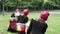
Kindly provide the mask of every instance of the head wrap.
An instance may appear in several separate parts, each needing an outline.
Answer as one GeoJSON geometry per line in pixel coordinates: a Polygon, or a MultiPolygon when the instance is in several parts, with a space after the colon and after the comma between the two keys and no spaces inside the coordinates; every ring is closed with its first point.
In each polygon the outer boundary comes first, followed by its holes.
{"type": "Polygon", "coordinates": [[[18,7],[15,12],[15,16],[19,16],[20,14],[18,7]]]}
{"type": "Polygon", "coordinates": [[[25,16],[27,16],[29,12],[29,9],[24,9],[23,12],[25,16]]]}
{"type": "Polygon", "coordinates": [[[47,11],[41,11],[40,13],[40,17],[43,19],[47,19],[49,15],[49,12],[47,11]]]}

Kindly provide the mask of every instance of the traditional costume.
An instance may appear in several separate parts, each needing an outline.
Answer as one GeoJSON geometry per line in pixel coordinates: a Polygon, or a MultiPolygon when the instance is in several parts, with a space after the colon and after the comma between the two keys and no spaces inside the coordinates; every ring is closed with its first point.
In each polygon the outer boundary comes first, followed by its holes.
{"type": "Polygon", "coordinates": [[[27,31],[27,34],[31,34],[29,33],[34,34],[45,34],[46,30],[48,26],[46,22],[45,24],[45,22],[47,19],[49,15],[50,14],[46,11],[42,11],[40,14],[40,18],[36,19],[36,18],[31,19],[30,25],[27,31]]]}
{"type": "Polygon", "coordinates": [[[20,15],[19,10],[20,9],[16,9],[16,11],[14,13],[13,12],[9,21],[10,22],[9,24],[8,31],[10,32],[14,32],[12,33],[18,32],[14,29],[12,28],[16,25],[17,21],[17,20],[16,16],[17,17],[20,15]]]}
{"type": "Polygon", "coordinates": [[[17,20],[18,18],[17,22],[18,22],[15,26],[15,30],[17,30],[18,34],[25,34],[25,27],[26,29],[25,23],[27,23],[28,19],[27,14],[28,16],[29,10],[28,9],[24,9],[23,11],[23,15],[18,16],[17,20]]]}
{"type": "Polygon", "coordinates": [[[18,17],[17,30],[19,32],[19,34],[25,34],[25,28],[26,28],[25,23],[27,23],[28,20],[28,17],[23,15],[22,16],[19,16],[19,18],[18,17]],[[18,27],[19,25],[20,27],[18,27]],[[22,28],[21,28],[22,27],[22,28]]]}

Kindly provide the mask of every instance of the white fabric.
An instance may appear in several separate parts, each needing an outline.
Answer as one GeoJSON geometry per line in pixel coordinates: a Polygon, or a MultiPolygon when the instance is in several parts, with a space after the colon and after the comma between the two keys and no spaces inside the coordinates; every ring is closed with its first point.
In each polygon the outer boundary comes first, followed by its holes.
{"type": "Polygon", "coordinates": [[[20,14],[18,11],[16,14],[15,12],[15,16],[19,16],[20,14]]]}
{"type": "Polygon", "coordinates": [[[15,25],[26,25],[23,23],[18,23],[15,25]]]}
{"type": "Polygon", "coordinates": [[[30,21],[29,21],[25,24],[26,26],[25,32],[27,33],[27,30],[30,25],[30,21]]]}

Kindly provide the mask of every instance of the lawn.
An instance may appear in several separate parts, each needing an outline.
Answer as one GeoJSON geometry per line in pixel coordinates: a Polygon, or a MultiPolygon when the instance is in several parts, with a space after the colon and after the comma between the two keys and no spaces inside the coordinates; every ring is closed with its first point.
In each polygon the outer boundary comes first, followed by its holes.
{"type": "MultiPolygon", "coordinates": [[[[48,25],[48,27],[46,33],[47,34],[60,34],[60,14],[50,14],[50,15],[47,21],[46,21],[48,25]]],[[[11,33],[7,31],[8,26],[9,22],[9,20],[11,13],[6,14],[4,17],[4,15],[0,15],[0,31],[1,31],[5,34],[18,34],[16,33],[11,33]]],[[[30,18],[28,19],[35,18],[39,17],[39,13],[37,12],[32,12],[30,13],[29,13],[28,17],[30,18]]],[[[0,32],[0,34],[1,34],[1,33],[0,32]]]]}

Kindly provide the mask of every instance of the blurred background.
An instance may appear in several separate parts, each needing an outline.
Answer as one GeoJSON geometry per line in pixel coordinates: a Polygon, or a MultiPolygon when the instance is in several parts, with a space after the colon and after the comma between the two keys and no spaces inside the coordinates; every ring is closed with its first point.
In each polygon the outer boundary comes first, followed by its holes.
{"type": "Polygon", "coordinates": [[[47,34],[60,34],[60,0],[0,0],[0,34],[18,34],[16,33],[12,33],[7,31],[9,23],[10,15],[11,17],[12,12],[14,12],[16,8],[19,8],[22,14],[22,10],[26,8],[28,8],[30,11],[29,16],[28,14],[29,20],[33,18],[38,18],[39,16],[39,12],[43,10],[45,10],[49,11],[50,15],[47,21],[46,21],[48,25],[48,27],[46,33],[47,34]]]}
{"type": "Polygon", "coordinates": [[[18,9],[23,10],[25,8],[27,8],[34,11],[41,10],[45,10],[43,9],[48,10],[60,10],[60,0],[0,0],[0,11],[1,13],[6,12],[4,11],[10,12],[16,9],[16,8],[20,8],[18,9]]]}

